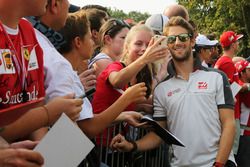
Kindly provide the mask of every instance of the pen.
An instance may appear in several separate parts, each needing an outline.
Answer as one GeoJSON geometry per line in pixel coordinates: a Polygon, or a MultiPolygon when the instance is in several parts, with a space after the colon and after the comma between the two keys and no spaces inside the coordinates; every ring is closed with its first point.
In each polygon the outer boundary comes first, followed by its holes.
{"type": "Polygon", "coordinates": [[[91,89],[87,91],[81,95],[75,98],[84,98],[89,96],[93,94],[96,90],[95,88],[91,88],[91,89]]]}

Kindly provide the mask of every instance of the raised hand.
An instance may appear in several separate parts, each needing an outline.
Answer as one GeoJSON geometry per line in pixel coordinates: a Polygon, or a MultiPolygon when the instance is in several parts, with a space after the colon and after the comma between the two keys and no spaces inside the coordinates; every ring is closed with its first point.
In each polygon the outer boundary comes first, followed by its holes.
{"type": "Polygon", "coordinates": [[[146,123],[140,123],[140,121],[143,116],[143,115],[135,111],[126,111],[124,112],[123,112],[118,116],[122,117],[122,121],[124,121],[128,123],[130,125],[134,127],[140,127],[144,125],[146,123]]]}
{"type": "Polygon", "coordinates": [[[70,94],[62,97],[58,97],[52,100],[47,104],[44,106],[46,107],[48,111],[49,123],[51,124],[55,122],[60,116],[63,112],[73,121],[77,120],[79,116],[82,109],[83,100],[79,98],[77,98],[75,99],[73,94],[70,94]]]}
{"type": "Polygon", "coordinates": [[[146,88],[145,83],[140,83],[136,84],[132,86],[127,89],[126,90],[123,94],[122,96],[126,96],[126,99],[130,101],[130,103],[134,103],[143,101],[147,100],[146,99],[145,95],[146,97],[147,86],[146,88]]]}
{"type": "Polygon", "coordinates": [[[139,58],[144,60],[145,64],[151,63],[158,60],[166,58],[169,54],[167,53],[169,53],[168,48],[166,45],[160,44],[166,39],[162,38],[156,38],[158,39],[152,38],[149,44],[149,45],[144,53],[144,54],[139,58]]]}
{"type": "Polygon", "coordinates": [[[83,72],[79,75],[79,77],[83,86],[84,86],[85,90],[86,91],[93,87],[95,87],[96,81],[95,69],[93,68],[89,69],[88,69],[83,72]]]}
{"type": "Polygon", "coordinates": [[[168,53],[167,57],[166,57],[159,62],[157,62],[157,61],[153,63],[156,67],[156,73],[157,75],[153,77],[156,78],[157,82],[159,82],[166,78],[168,74],[167,67],[170,60],[171,55],[168,51],[167,55],[168,53]]]}

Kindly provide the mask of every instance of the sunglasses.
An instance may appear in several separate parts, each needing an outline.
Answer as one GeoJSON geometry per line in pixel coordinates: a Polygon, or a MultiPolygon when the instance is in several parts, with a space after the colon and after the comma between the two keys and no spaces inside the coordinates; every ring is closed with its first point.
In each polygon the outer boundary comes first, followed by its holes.
{"type": "Polygon", "coordinates": [[[111,34],[112,32],[113,31],[117,29],[119,27],[123,27],[121,28],[126,27],[129,29],[130,29],[129,23],[128,25],[125,21],[117,19],[112,19],[112,27],[108,30],[107,30],[105,34],[111,34]]]}
{"type": "Polygon", "coordinates": [[[185,42],[189,40],[191,36],[192,38],[192,35],[191,34],[183,33],[183,34],[168,36],[167,37],[167,43],[170,44],[174,44],[172,43],[176,42],[177,36],[178,38],[181,42],[185,42]]]}

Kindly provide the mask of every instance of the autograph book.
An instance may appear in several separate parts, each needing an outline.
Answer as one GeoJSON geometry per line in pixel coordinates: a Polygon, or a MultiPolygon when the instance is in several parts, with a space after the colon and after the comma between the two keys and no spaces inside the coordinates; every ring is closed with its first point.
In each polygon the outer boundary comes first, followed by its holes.
{"type": "Polygon", "coordinates": [[[150,124],[154,130],[155,133],[160,137],[161,137],[163,141],[164,141],[168,144],[172,144],[180,146],[185,147],[185,146],[182,141],[181,141],[175,136],[170,132],[164,128],[161,127],[158,123],[148,116],[144,116],[143,118],[142,116],[141,122],[147,122],[149,126],[150,124]]]}

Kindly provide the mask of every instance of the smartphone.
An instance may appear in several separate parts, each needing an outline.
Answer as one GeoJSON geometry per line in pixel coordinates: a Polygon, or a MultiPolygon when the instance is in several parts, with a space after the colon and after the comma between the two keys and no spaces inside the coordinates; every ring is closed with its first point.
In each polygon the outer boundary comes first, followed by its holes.
{"type": "Polygon", "coordinates": [[[164,38],[160,44],[161,45],[167,45],[167,37],[160,35],[155,35],[154,38],[156,40],[160,38],[164,38]]]}
{"type": "Polygon", "coordinates": [[[81,95],[75,98],[83,98],[91,96],[96,90],[95,88],[92,88],[90,89],[81,95]]]}

